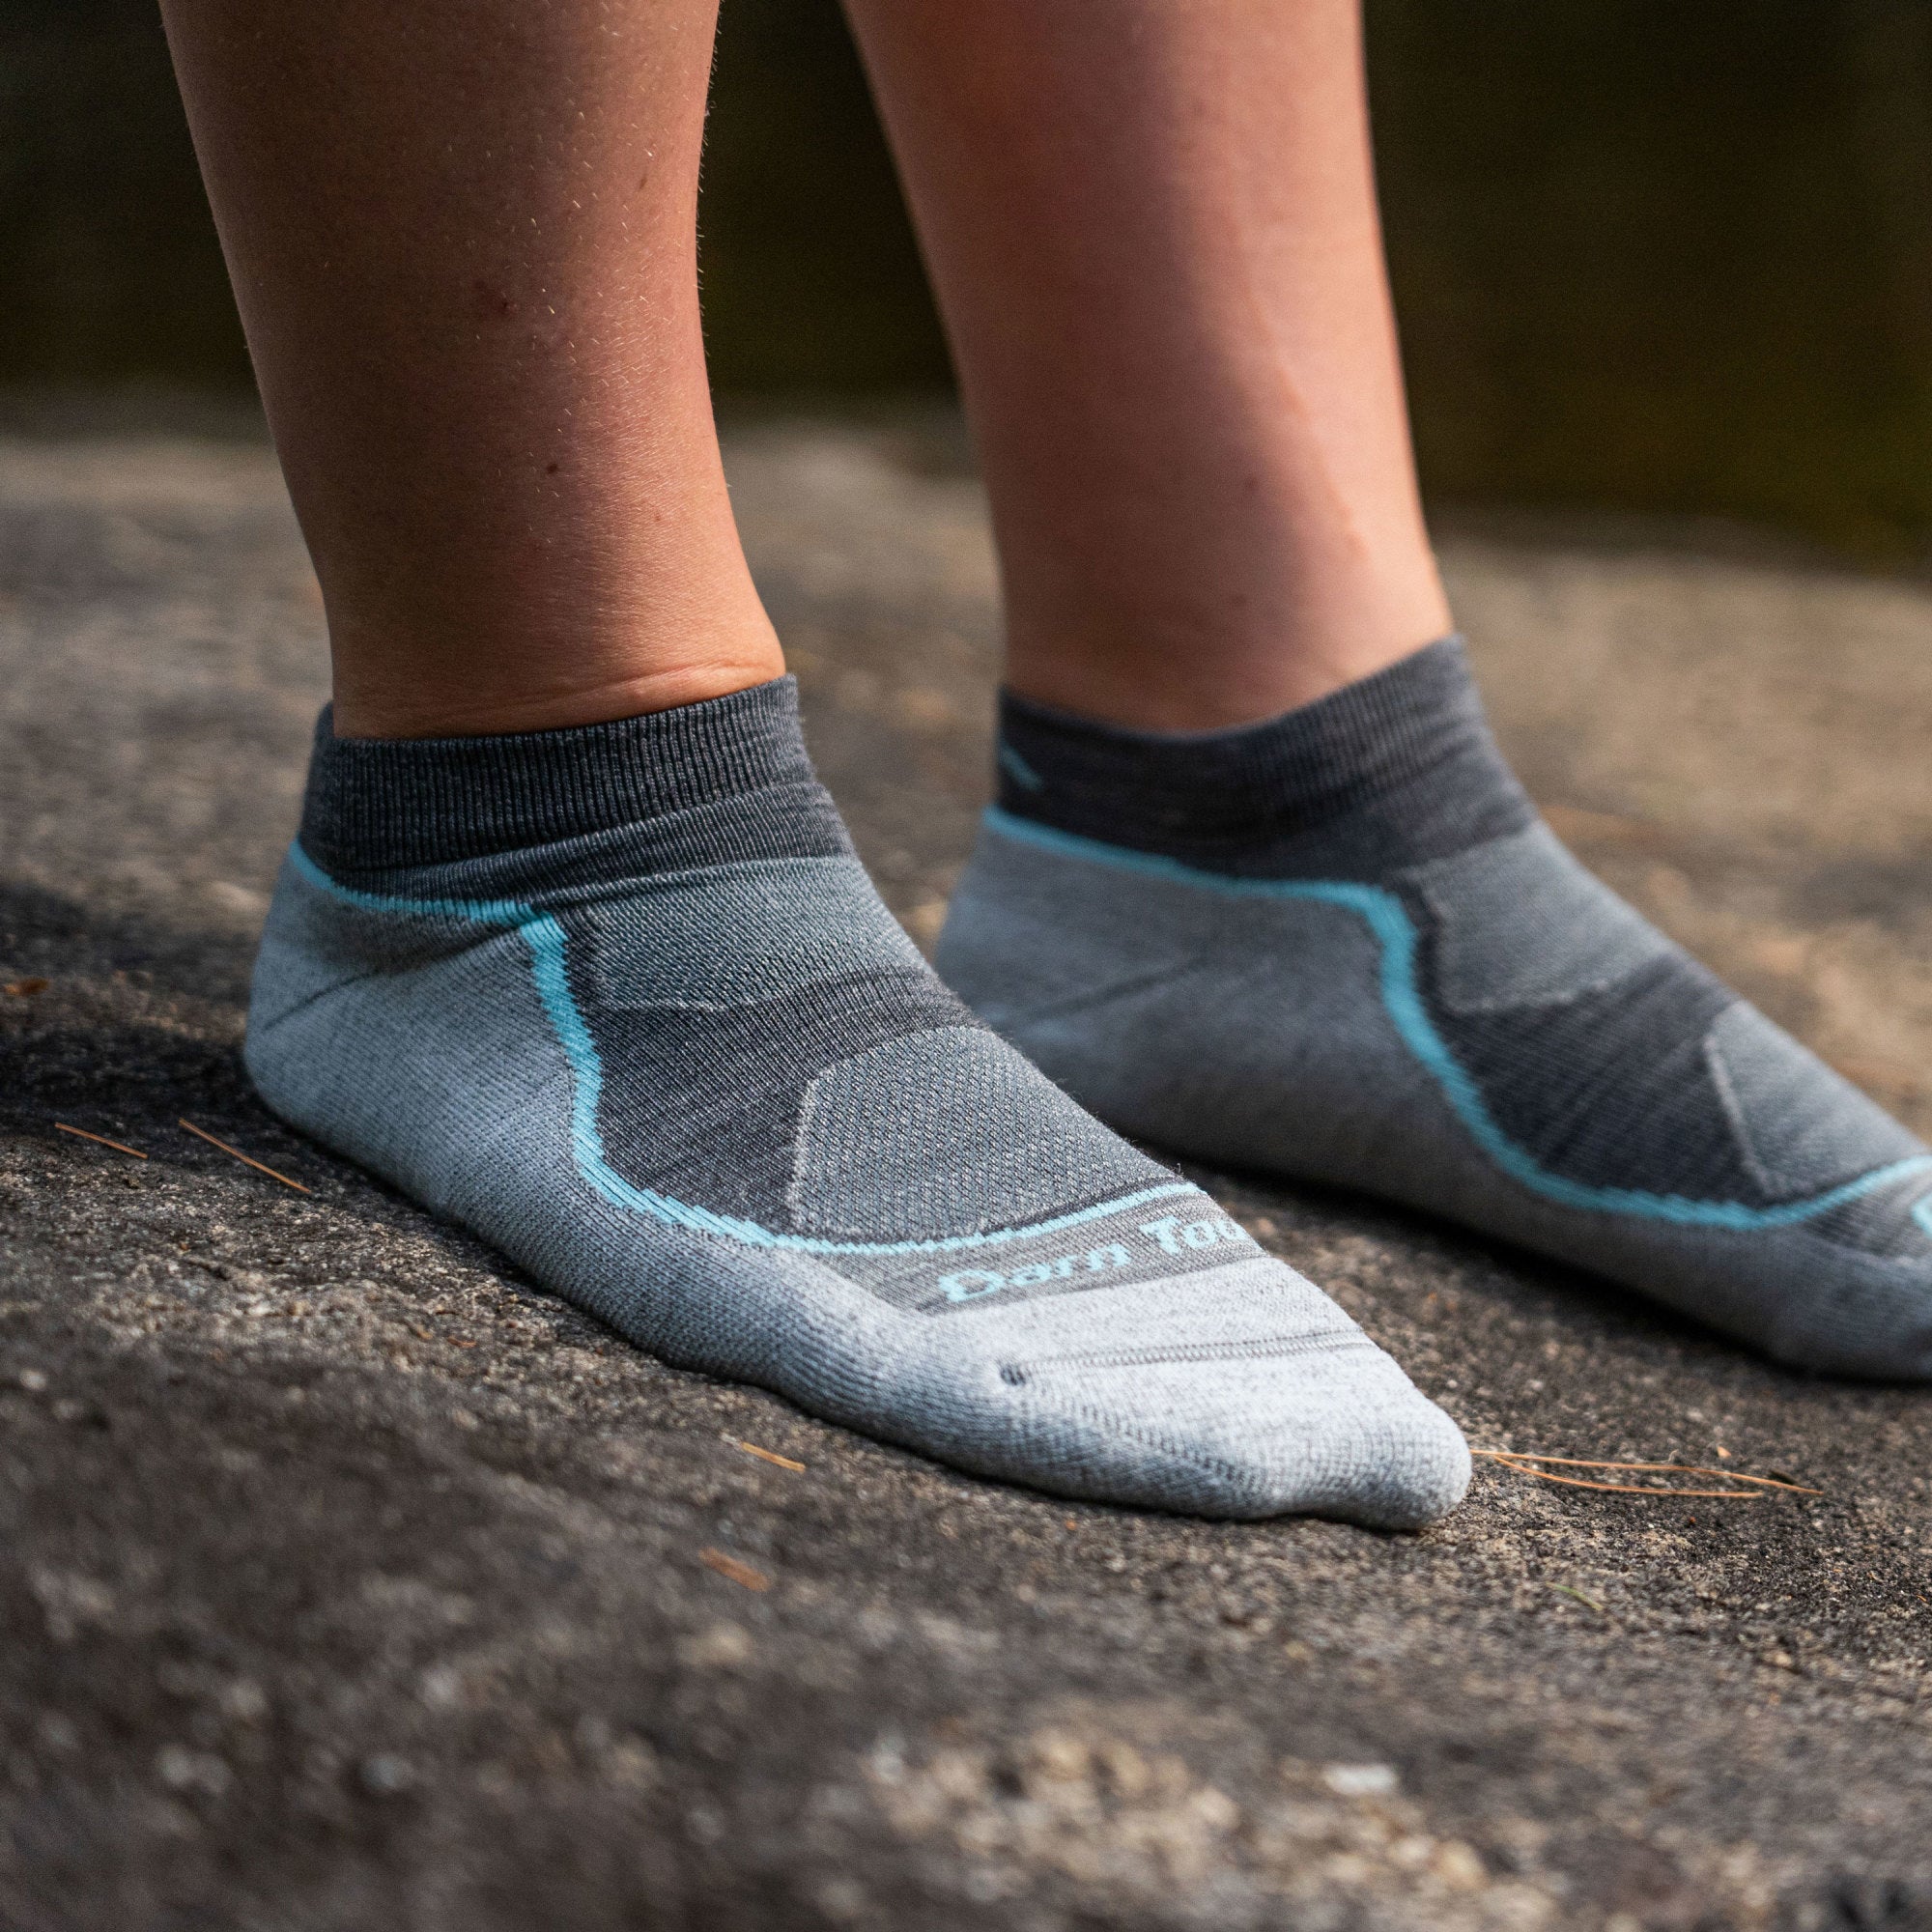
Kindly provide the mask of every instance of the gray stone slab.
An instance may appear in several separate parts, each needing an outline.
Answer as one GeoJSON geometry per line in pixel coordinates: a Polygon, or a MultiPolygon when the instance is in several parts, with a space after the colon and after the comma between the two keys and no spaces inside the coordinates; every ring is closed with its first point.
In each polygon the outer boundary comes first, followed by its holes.
{"type": "MultiPolygon", "coordinates": [[[[286,1132],[250,1097],[236,1058],[249,943],[296,808],[304,737],[323,688],[320,606],[268,450],[242,439],[114,434],[98,410],[76,433],[0,445],[0,982],[47,986],[0,996],[0,1923],[26,1928],[1783,1928],[1932,1925],[1932,1707],[1926,1706],[1929,1395],[1785,1375],[1587,1279],[1366,1203],[1204,1175],[1229,1211],[1331,1291],[1485,1446],[1788,1472],[1815,1498],[1665,1502],[1540,1485],[1489,1465],[1455,1518],[1413,1539],[1316,1522],[1224,1526],[1069,1505],[967,1479],[639,1355],[377,1184],[286,1132]],[[304,1184],[298,1194],[182,1130],[182,1116],[304,1184]],[[139,1148],[146,1161],[58,1132],[56,1120],[139,1148]]],[[[1510,748],[1584,857],[1923,1129],[1932,1026],[1924,930],[1932,837],[1932,597],[1692,530],[1452,525],[1444,555],[1510,748]]],[[[747,425],[730,461],[753,561],[806,687],[812,745],[897,913],[929,945],[983,793],[996,626],[983,510],[947,422],[747,425]]]]}

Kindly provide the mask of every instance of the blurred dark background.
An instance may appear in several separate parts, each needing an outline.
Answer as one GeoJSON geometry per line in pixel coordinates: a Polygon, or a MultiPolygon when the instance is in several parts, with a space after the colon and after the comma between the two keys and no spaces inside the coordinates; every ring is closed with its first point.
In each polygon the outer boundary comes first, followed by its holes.
{"type": "MultiPolygon", "coordinates": [[[[1426,481],[1435,498],[1719,513],[1776,524],[1880,559],[1932,555],[1932,0],[1369,0],[1371,68],[1385,213],[1426,481]]],[[[131,384],[244,389],[247,364],[151,0],[0,0],[0,384],[12,389],[131,384]]],[[[944,389],[946,354],[858,65],[832,0],[724,0],[703,202],[705,295],[716,382],[725,394],[811,400],[944,389]]]]}

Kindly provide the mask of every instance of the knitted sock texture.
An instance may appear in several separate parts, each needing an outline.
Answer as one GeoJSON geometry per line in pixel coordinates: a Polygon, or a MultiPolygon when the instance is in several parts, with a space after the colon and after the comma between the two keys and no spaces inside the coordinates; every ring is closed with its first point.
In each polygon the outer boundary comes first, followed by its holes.
{"type": "Polygon", "coordinates": [[[1189,1184],[1099,1124],[970,1013],[934,975],[878,899],[806,753],[790,679],[678,710],[573,729],[446,741],[345,741],[319,722],[300,835],[283,872],[258,969],[246,1057],[260,1091],[284,1117],[497,1244],[540,1279],[671,1360],[774,1386],[820,1413],[970,1466],[1065,1492],[1244,1516],[1306,1508],[1388,1522],[1419,1521],[1448,1506],[1464,1479],[1461,1438],[1347,1317],[1189,1184]]]}
{"type": "Polygon", "coordinates": [[[1001,708],[1000,797],[941,944],[940,968],[979,1010],[1107,1120],[1170,1147],[1390,1194],[1605,1271],[1804,1364],[1896,1374],[1901,1342],[1932,1370],[1926,1298],[1932,1155],[1911,1135],[1583,870],[1544,824],[1494,745],[1459,639],[1450,638],[1305,708],[1249,727],[1193,735],[1136,732],[1064,714],[1008,694],[1001,708]]]}

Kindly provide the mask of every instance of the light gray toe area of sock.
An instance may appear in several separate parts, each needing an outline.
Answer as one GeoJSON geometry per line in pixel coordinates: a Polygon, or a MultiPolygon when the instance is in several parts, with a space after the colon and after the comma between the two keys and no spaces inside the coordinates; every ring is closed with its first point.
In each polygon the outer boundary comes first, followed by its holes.
{"type": "MultiPolygon", "coordinates": [[[[760,1245],[629,1207],[584,1166],[578,1080],[522,935],[459,919],[371,910],[330,894],[292,864],[282,873],[258,966],[245,1058],[261,1094],[282,1117],[486,1238],[530,1273],[672,1364],[764,1385],[818,1414],[978,1473],[1098,1501],[1241,1519],[1313,1512],[1386,1528],[1412,1528],[1455,1506],[1468,1482],[1469,1459],[1457,1429],[1327,1297],[1257,1245],[1208,1200],[1114,1137],[990,1035],[969,1027],[916,1033],[832,1063],[811,1083],[799,1123],[793,1183],[800,1222],[822,1240],[760,1245]],[[929,1216],[955,1229],[963,1212],[987,1237],[850,1253],[838,1243],[929,1216]]],[[[633,950],[610,996],[699,1007],[744,994],[743,966],[716,960],[688,935],[711,912],[767,934],[777,976],[815,973],[812,936],[798,931],[795,868],[773,879],[733,873],[713,908],[697,902],[692,879],[615,919],[648,925],[682,893],[656,962],[633,950]]]]}
{"type": "MultiPolygon", "coordinates": [[[[955,895],[938,952],[939,970],[960,996],[1080,1102],[1127,1134],[1198,1157],[1390,1196],[1611,1277],[1806,1370],[1887,1378],[1932,1378],[1932,1244],[1909,1210],[1932,1193],[1932,1176],[1912,1165],[1926,1150],[1864,1096],[1747,1006],[1733,1004],[1711,1026],[1704,1050],[1744,1151],[1778,1201],[1896,1164],[1899,1177],[1829,1215],[1736,1228],[1670,1218],[1669,1208],[1625,1212],[1578,1207],[1510,1173],[1477,1138],[1390,1013],[1385,949],[1364,917],[1341,904],[1204,888],[1148,867],[1102,863],[988,827],[955,895]]],[[[1445,952],[1447,998],[1505,1021],[1525,1002],[1560,1003],[1652,968],[1674,950],[1539,830],[1423,869],[1417,884],[1456,909],[1445,952]],[[1493,936],[1524,901],[1560,908],[1528,920],[1514,947],[1493,936]]]]}
{"type": "Polygon", "coordinates": [[[1117,1292],[1102,1324],[1071,1298],[1037,1299],[1011,1310],[978,1307],[942,1325],[938,1347],[978,1351],[996,1364],[1012,1427],[1044,1439],[1081,1442],[1080,1460],[1122,1459],[1138,1467],[1137,1486],[1170,1507],[1243,1519],[1308,1513],[1337,1515],[1392,1528],[1411,1528],[1448,1512],[1468,1486],[1469,1459],[1459,1431],[1442,1411],[1420,1400],[1399,1367],[1322,1293],[1269,1256],[1254,1255],[1175,1284],[1157,1279],[1117,1292]]]}

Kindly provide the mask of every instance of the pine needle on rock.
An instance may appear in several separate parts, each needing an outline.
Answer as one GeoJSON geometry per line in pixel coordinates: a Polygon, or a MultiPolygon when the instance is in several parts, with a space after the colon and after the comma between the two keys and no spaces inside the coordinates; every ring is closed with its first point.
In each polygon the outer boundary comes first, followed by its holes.
{"type": "Polygon", "coordinates": [[[1664,1497],[1761,1500],[1767,1491],[1815,1495],[1823,1492],[1780,1477],[1759,1477],[1726,1469],[1663,1462],[1621,1462],[1485,1449],[1470,1453],[1546,1482],[1604,1492],[1664,1497]],[[1536,1465],[1544,1463],[1559,1467],[1715,1477],[1734,1486],[1726,1489],[1696,1489],[1648,1483],[1605,1482],[1565,1475],[1536,1465]]]}
{"type": "Polygon", "coordinates": [[[114,1150],[142,1160],[149,1159],[148,1154],[117,1141],[56,1121],[52,1123],[57,1130],[114,1150]]]}
{"type": "Polygon", "coordinates": [[[771,1578],[756,1569],[713,1548],[707,1547],[698,1551],[700,1561],[720,1575],[751,1591],[762,1592],[771,1588],[771,1578]]]}
{"type": "Polygon", "coordinates": [[[299,1192],[310,1194],[312,1189],[250,1156],[196,1125],[185,1118],[180,1118],[178,1123],[184,1128],[246,1165],[299,1192]]]}

